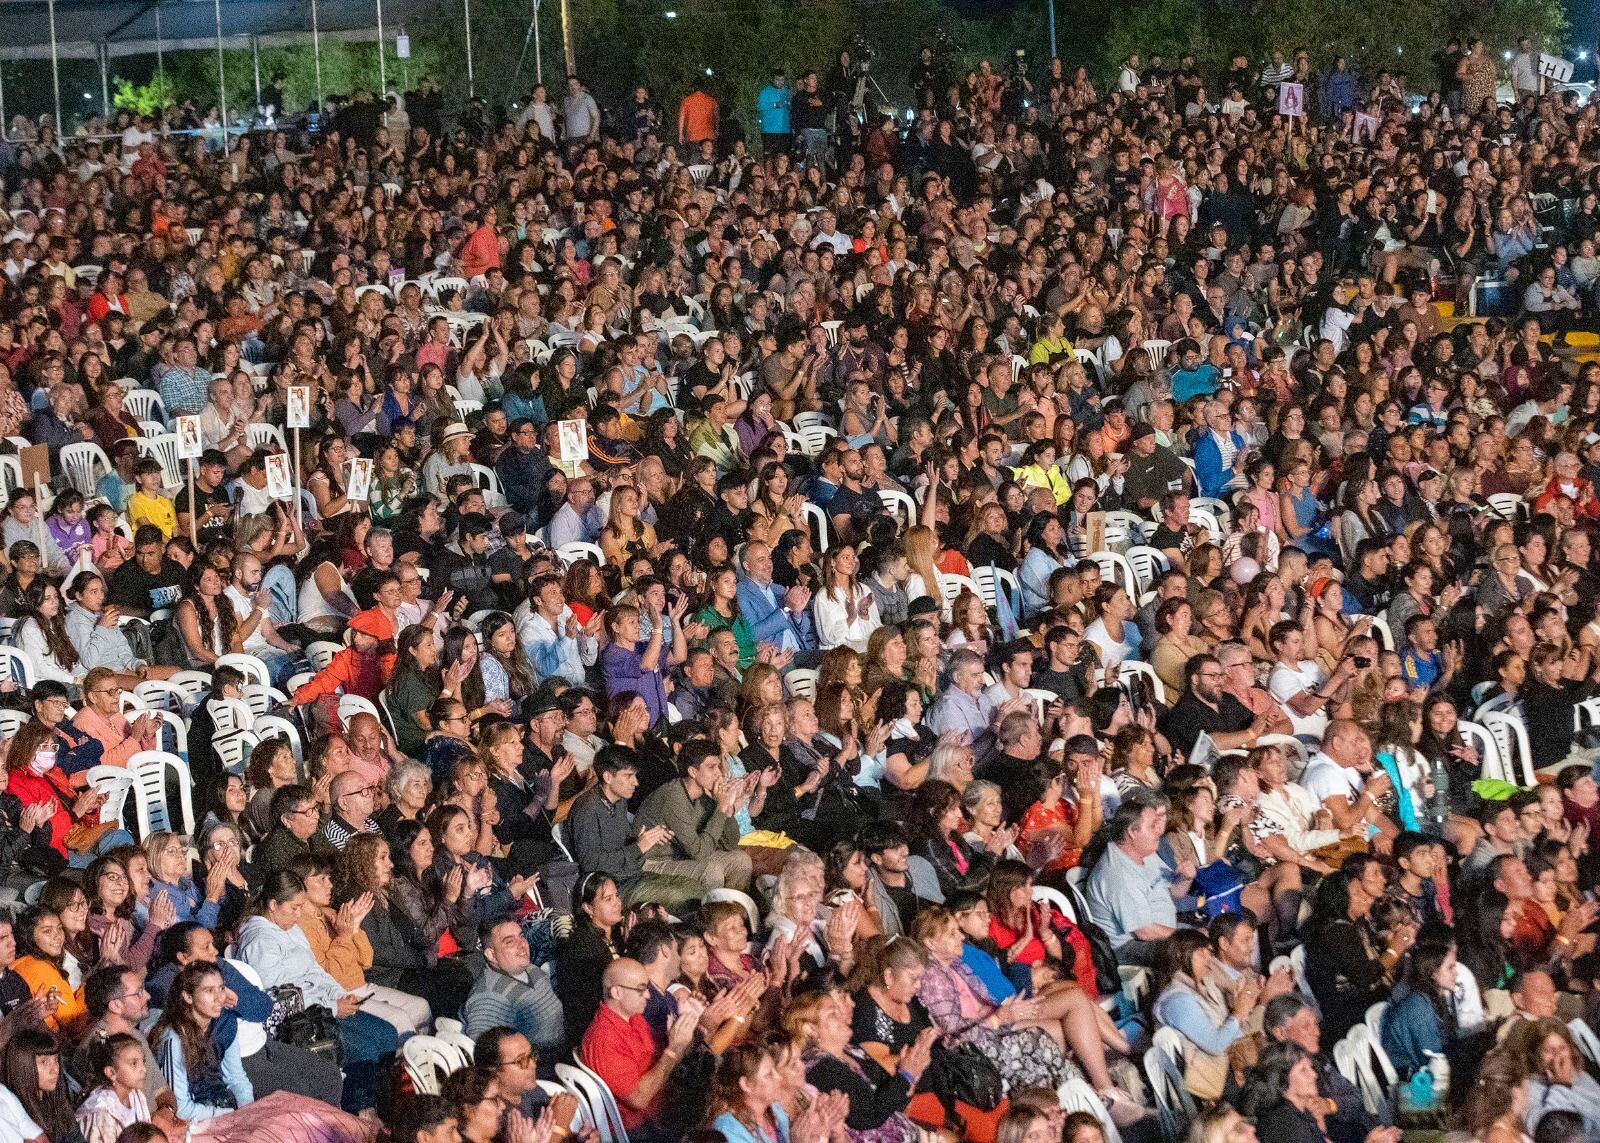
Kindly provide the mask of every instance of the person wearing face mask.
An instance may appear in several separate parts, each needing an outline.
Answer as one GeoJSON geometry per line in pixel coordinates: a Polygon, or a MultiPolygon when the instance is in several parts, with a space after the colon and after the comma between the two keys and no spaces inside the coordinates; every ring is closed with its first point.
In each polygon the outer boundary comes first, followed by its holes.
{"type": "Polygon", "coordinates": [[[65,687],[46,681],[33,688],[35,718],[19,729],[9,745],[6,792],[19,800],[23,808],[19,824],[26,834],[48,825],[50,847],[75,866],[87,866],[100,851],[132,842],[132,836],[112,823],[99,823],[98,812],[107,798],[101,790],[77,790],[59,763],[64,755],[58,729],[68,706],[65,687]]]}

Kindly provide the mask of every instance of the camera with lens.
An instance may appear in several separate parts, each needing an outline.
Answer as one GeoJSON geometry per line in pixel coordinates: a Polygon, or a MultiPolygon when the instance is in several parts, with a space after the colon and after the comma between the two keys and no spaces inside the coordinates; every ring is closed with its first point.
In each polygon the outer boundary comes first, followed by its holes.
{"type": "Polygon", "coordinates": [[[1009,66],[1010,77],[1014,79],[1019,78],[1025,75],[1027,66],[1025,49],[1017,48],[1009,66]]]}
{"type": "Polygon", "coordinates": [[[852,38],[851,47],[854,74],[859,77],[870,74],[876,55],[875,47],[863,36],[859,34],[852,38]]]}

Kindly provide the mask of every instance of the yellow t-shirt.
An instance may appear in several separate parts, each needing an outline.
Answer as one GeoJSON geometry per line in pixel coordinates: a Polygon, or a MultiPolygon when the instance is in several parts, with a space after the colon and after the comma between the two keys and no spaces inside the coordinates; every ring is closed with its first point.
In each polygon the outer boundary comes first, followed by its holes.
{"type": "Polygon", "coordinates": [[[153,524],[161,529],[166,539],[171,539],[176,529],[176,513],[172,501],[162,496],[150,496],[137,490],[129,496],[126,505],[126,512],[130,525],[135,529],[145,523],[153,524]]]}

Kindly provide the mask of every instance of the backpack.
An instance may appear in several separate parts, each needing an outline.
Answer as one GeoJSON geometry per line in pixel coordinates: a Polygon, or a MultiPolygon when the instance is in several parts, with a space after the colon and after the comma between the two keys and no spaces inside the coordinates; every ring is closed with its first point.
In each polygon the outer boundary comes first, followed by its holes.
{"type": "Polygon", "coordinates": [[[1242,906],[1240,898],[1244,883],[1238,872],[1226,861],[1216,860],[1198,869],[1193,880],[1191,891],[1200,901],[1197,910],[1203,917],[1210,919],[1224,914],[1240,912],[1242,906]]]}

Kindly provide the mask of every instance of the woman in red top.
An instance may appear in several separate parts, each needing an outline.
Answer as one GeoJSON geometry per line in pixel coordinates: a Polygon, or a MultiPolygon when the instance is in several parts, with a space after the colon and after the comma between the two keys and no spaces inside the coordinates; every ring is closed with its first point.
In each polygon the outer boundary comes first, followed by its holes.
{"type": "MultiPolygon", "coordinates": [[[[8,751],[6,792],[18,798],[22,804],[21,827],[26,834],[47,823],[50,831],[49,845],[70,861],[76,856],[69,851],[66,839],[76,823],[91,825],[98,821],[98,810],[107,798],[101,790],[75,791],[66,773],[57,764],[59,746],[55,730],[35,718],[17,731],[8,751]]],[[[122,841],[131,842],[132,838],[123,831],[111,831],[122,841]]],[[[94,854],[87,854],[79,864],[87,865],[94,854]]],[[[54,695],[44,697],[43,702],[57,701],[54,695]]],[[[65,706],[65,693],[58,700],[65,706]]]]}
{"type": "Polygon", "coordinates": [[[1006,958],[1006,964],[1027,964],[1032,970],[1035,992],[1050,978],[1046,962],[1054,962],[1062,978],[1074,981],[1094,999],[1100,998],[1098,983],[1088,940],[1079,928],[1052,906],[1032,901],[1033,878],[1031,869],[1023,862],[999,861],[990,876],[986,895],[991,914],[990,936],[1006,958]]]}

